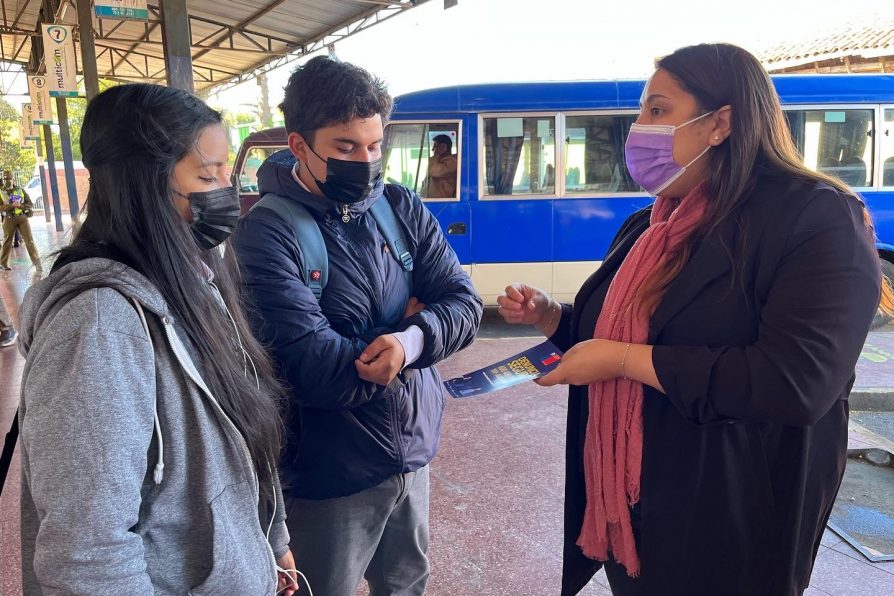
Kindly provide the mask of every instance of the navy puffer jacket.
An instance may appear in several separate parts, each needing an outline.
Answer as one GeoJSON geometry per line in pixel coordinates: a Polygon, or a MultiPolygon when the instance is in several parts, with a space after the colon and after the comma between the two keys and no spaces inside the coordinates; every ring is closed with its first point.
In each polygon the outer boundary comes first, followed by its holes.
{"type": "Polygon", "coordinates": [[[270,349],[281,376],[291,388],[285,453],[280,468],[286,493],[296,498],[323,499],[349,495],[374,486],[397,473],[414,471],[429,463],[437,452],[444,401],[441,380],[433,365],[471,343],[478,329],[483,305],[434,218],[416,194],[399,185],[380,185],[367,200],[347,206],[351,221],[342,222],[342,205],[305,191],[292,177],[294,159],[279,152],[266,161],[258,171],[261,194],[272,192],[302,203],[316,219],[323,234],[329,257],[329,279],[319,304],[308,287],[300,266],[300,248],[290,225],[268,209],[256,209],[241,220],[232,241],[242,267],[247,298],[255,332],[270,349]],[[424,349],[419,357],[385,388],[359,379],[354,361],[377,336],[402,330],[415,324],[424,332],[424,349]],[[369,209],[376,200],[389,200],[404,229],[415,262],[410,289],[402,268],[390,254],[369,209]],[[425,311],[404,320],[403,313],[411,295],[426,303],[425,311]]]}

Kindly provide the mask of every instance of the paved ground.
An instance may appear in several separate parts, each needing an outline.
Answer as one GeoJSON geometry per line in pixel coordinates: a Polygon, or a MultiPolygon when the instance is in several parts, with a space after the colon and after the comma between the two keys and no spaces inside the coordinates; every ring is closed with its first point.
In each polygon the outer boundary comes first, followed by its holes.
{"type": "MultiPolygon", "coordinates": [[[[432,595],[557,595],[561,566],[562,470],[564,451],[565,392],[560,388],[543,389],[529,384],[483,397],[448,401],[440,455],[432,465],[431,546],[432,578],[427,592],[432,595]]],[[[850,430],[850,447],[880,446],[894,451],[889,411],[894,389],[894,334],[887,330],[872,334],[858,366],[858,394],[875,395],[882,412],[854,411],[850,430]]],[[[871,564],[838,537],[826,531],[807,596],[894,596],[894,563],[871,564]]],[[[487,324],[480,338],[468,349],[439,366],[446,379],[515,353],[539,341],[523,329],[487,324]]],[[[18,462],[16,457],[10,483],[0,500],[0,595],[19,596],[18,503],[18,462]]],[[[0,435],[6,432],[18,398],[22,360],[12,348],[0,352],[0,435]]],[[[0,275],[0,292],[14,310],[32,279],[24,250],[19,248],[13,272],[0,275]]],[[[65,240],[40,221],[35,221],[35,235],[43,251],[65,240]]],[[[583,592],[588,595],[610,595],[604,576],[600,575],[583,592]]]]}

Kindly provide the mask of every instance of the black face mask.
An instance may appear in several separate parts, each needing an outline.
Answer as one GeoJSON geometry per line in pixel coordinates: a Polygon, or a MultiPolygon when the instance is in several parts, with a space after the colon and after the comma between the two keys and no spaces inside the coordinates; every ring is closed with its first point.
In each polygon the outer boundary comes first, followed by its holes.
{"type": "Polygon", "coordinates": [[[379,184],[383,178],[381,158],[371,162],[361,162],[342,160],[333,158],[323,159],[313,148],[308,145],[313,153],[327,164],[326,182],[318,180],[312,171],[308,170],[322,193],[331,200],[343,204],[350,204],[362,201],[368,197],[379,184]]]}
{"type": "Polygon", "coordinates": [[[204,192],[192,192],[187,195],[176,192],[188,200],[193,219],[189,226],[198,244],[205,250],[209,250],[217,246],[229,238],[236,226],[241,210],[238,188],[234,186],[230,186],[204,192]]]}

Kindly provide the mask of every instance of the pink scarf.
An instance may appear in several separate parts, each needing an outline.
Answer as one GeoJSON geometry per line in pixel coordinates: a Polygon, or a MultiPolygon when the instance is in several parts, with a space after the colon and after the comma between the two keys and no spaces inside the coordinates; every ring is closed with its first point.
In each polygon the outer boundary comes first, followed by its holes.
{"type": "MultiPolygon", "coordinates": [[[[583,454],[587,500],[581,532],[577,543],[588,558],[604,561],[610,557],[624,566],[631,578],[639,575],[640,565],[632,529],[629,507],[639,501],[643,442],[642,408],[643,402],[643,387],[641,383],[620,378],[589,385],[589,413],[583,454]]],[[[645,344],[648,339],[650,313],[630,304],[648,275],[659,267],[689,237],[702,218],[707,206],[706,183],[701,183],[681,200],[658,197],[652,211],[649,228],[640,236],[623,262],[610,286],[595,328],[594,337],[634,344],[645,344]]]]}

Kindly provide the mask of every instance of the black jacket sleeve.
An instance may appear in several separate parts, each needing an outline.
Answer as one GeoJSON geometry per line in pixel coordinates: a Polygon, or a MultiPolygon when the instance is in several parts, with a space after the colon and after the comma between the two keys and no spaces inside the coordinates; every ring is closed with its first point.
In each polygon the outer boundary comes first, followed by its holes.
{"type": "Polygon", "coordinates": [[[346,338],[332,330],[315,297],[302,278],[300,267],[300,249],[287,225],[274,214],[258,210],[241,220],[231,246],[235,249],[241,268],[249,315],[255,332],[271,353],[283,378],[293,389],[293,395],[298,405],[326,409],[348,409],[367,403],[382,392],[377,385],[361,380],[357,374],[354,361],[373,338],[346,338]]]}
{"type": "Polygon", "coordinates": [[[726,419],[741,419],[797,426],[809,426],[821,418],[838,399],[845,396],[880,296],[880,266],[873,242],[863,220],[862,205],[832,190],[820,190],[811,198],[784,235],[784,246],[760,313],[757,339],[751,345],[719,347],[654,346],[653,365],[667,396],[685,417],[699,424],[726,419]]]}
{"type": "Polygon", "coordinates": [[[467,346],[473,341],[480,325],[483,309],[483,303],[442,232],[436,219],[415,194],[404,190],[401,196],[388,197],[397,213],[409,211],[408,216],[402,217],[415,241],[413,281],[413,294],[427,306],[423,311],[403,320],[397,330],[403,330],[412,325],[417,325],[424,333],[424,345],[421,355],[409,367],[419,369],[429,367],[467,346]],[[397,201],[404,201],[405,205],[398,205],[397,201]]]}
{"type": "Polygon", "coordinates": [[[561,303],[562,313],[556,331],[547,339],[563,352],[567,351],[573,346],[572,339],[572,329],[573,305],[561,303]]]}

